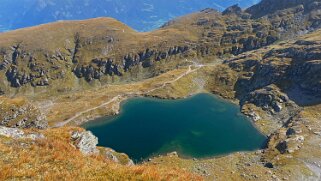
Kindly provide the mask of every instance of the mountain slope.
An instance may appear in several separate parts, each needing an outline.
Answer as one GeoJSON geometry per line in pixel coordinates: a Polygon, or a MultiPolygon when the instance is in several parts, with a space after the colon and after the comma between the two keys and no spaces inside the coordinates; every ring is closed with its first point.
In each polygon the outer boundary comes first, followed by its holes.
{"type": "Polygon", "coordinates": [[[295,7],[304,8],[304,11],[308,12],[312,10],[312,9],[317,10],[319,10],[321,7],[321,3],[320,1],[310,0],[294,0],[296,1],[289,0],[285,1],[271,0],[262,0],[261,2],[247,9],[246,11],[251,14],[256,18],[260,17],[277,12],[278,10],[282,10],[286,8],[293,8],[295,7]]]}
{"type": "MultiPolygon", "coordinates": [[[[64,128],[41,130],[24,130],[27,135],[17,135],[21,138],[9,138],[0,135],[0,148],[1,153],[0,162],[4,169],[0,174],[0,178],[15,179],[22,176],[27,176],[33,179],[41,177],[57,177],[56,174],[63,175],[67,178],[75,179],[79,177],[84,178],[95,178],[102,176],[112,179],[121,179],[132,178],[154,180],[182,179],[197,180],[201,178],[185,172],[202,175],[206,180],[224,180],[228,179],[243,180],[275,180],[284,178],[290,180],[318,180],[320,175],[319,168],[321,152],[319,146],[321,141],[319,132],[320,128],[320,73],[321,31],[319,30],[289,41],[284,41],[259,49],[243,53],[232,58],[228,58],[223,64],[205,64],[201,67],[193,67],[194,73],[184,76],[176,82],[170,83],[157,91],[147,92],[146,95],[162,97],[188,96],[190,92],[182,93],[181,89],[191,89],[191,85],[195,84],[194,80],[204,79],[204,89],[234,100],[239,99],[243,112],[255,120],[255,125],[269,135],[269,141],[266,149],[253,152],[231,154],[227,156],[197,160],[180,158],[173,154],[155,157],[142,165],[132,166],[125,166],[114,163],[115,159],[106,148],[99,148],[101,155],[91,156],[82,155],[72,133],[83,130],[77,128],[64,128]],[[303,89],[297,92],[297,98],[304,100],[309,96],[308,104],[304,104],[304,109],[297,106],[297,102],[287,90],[294,90],[295,85],[303,89]],[[32,135],[38,139],[36,141],[24,138],[32,135]],[[9,151],[14,147],[15,151],[9,151]]],[[[129,93],[138,84],[122,84],[115,90],[113,86],[101,87],[92,91],[78,92],[60,96],[54,96],[53,107],[63,107],[61,114],[65,114],[75,107],[86,107],[88,103],[93,106],[92,99],[107,99],[113,91],[119,93],[123,91],[129,93]]],[[[11,99],[4,99],[0,96],[1,106],[11,102],[20,104],[21,100],[11,99]]],[[[152,78],[144,84],[152,85],[152,78]]],[[[51,109],[49,114],[53,114],[58,109],[51,109]]],[[[144,86],[138,86],[138,90],[143,91],[144,86]]],[[[168,74],[172,80],[175,74],[168,74]]],[[[4,134],[1,130],[5,129],[0,127],[0,134],[4,134]]],[[[19,111],[19,104],[17,109],[11,111],[19,111]]],[[[49,106],[43,103],[44,108],[49,106]]],[[[105,110],[111,110],[108,106],[105,110]]],[[[88,118],[89,114],[83,115],[88,118]]]]}
{"type": "Polygon", "coordinates": [[[0,127],[0,165],[2,169],[0,175],[0,180],[23,180],[27,179],[38,180],[95,180],[168,180],[169,178],[177,180],[203,180],[200,176],[195,175],[174,167],[166,167],[134,165],[130,160],[129,163],[126,155],[117,153],[110,149],[96,147],[95,137],[90,133],[78,128],[64,128],[41,131],[11,129],[0,127]],[[98,154],[93,155],[84,152],[81,148],[79,142],[85,142],[88,144],[83,146],[94,150],[98,154]]]}
{"type": "Polygon", "coordinates": [[[3,0],[0,9],[0,21],[3,29],[14,29],[37,25],[45,23],[52,22],[59,20],[76,20],[107,16],[115,18],[127,24],[137,30],[142,31],[146,31],[157,28],[170,19],[209,7],[221,10],[231,5],[239,3],[243,7],[247,7],[254,4],[256,0],[251,1],[237,0],[220,1],[218,0],[204,0],[200,1],[196,0],[175,0],[170,2],[166,0],[136,0],[134,4],[129,0],[93,0],[91,1],[85,0],[9,0],[3,0]]]}
{"type": "Polygon", "coordinates": [[[0,34],[1,49],[0,56],[0,75],[3,79],[0,83],[0,89],[3,94],[12,94],[15,89],[23,87],[30,89],[47,87],[48,89],[42,91],[50,90],[61,91],[60,84],[66,81],[66,91],[76,88],[75,81],[84,80],[89,83],[97,82],[101,84],[107,84],[152,77],[166,71],[173,69],[180,64],[185,57],[201,58],[212,57],[221,57],[228,54],[237,55],[241,53],[266,46],[283,39],[292,38],[297,35],[311,31],[321,26],[318,8],[311,8],[308,4],[287,8],[257,19],[255,14],[248,14],[249,10],[253,11],[253,7],[245,11],[236,7],[228,9],[222,13],[209,9],[173,20],[156,31],[145,33],[138,33],[116,20],[109,18],[99,18],[81,21],[59,22],[0,34]]]}
{"type": "MultiPolygon", "coordinates": [[[[320,180],[321,151],[320,147],[321,73],[321,19],[319,6],[320,0],[308,1],[293,1],[286,7],[288,0],[265,0],[257,5],[245,10],[237,6],[230,7],[221,13],[212,9],[207,9],[170,21],[159,29],[151,32],[139,33],[122,23],[112,18],[100,18],[78,21],[63,21],[4,33],[0,35],[0,103],[1,126],[22,128],[29,135],[18,134],[17,138],[8,138],[8,128],[0,128],[5,136],[0,136],[0,156],[0,164],[5,165],[5,172],[0,172],[0,177],[12,179],[23,176],[38,179],[37,171],[46,176],[51,167],[58,173],[63,170],[65,175],[91,177],[94,169],[105,176],[114,172],[117,179],[121,176],[152,180],[177,178],[181,172],[183,177],[195,177],[177,170],[172,175],[167,169],[178,167],[186,171],[198,174],[209,180],[320,180]],[[84,122],[99,117],[118,113],[121,101],[137,96],[150,96],[164,98],[182,98],[201,91],[211,92],[239,104],[242,112],[253,120],[254,124],[269,138],[265,149],[247,153],[236,153],[226,156],[201,160],[180,158],[172,154],[151,159],[140,167],[130,167],[112,163],[106,164],[104,155],[88,156],[81,155],[78,147],[80,133],[72,134],[76,130],[67,128],[51,128],[67,125],[79,125],[84,122]],[[30,165],[37,170],[30,173],[11,173],[21,166],[29,172],[30,165]],[[23,140],[34,137],[43,138],[39,133],[45,136],[45,141],[23,140]],[[117,171],[103,172],[114,166],[117,171]],[[35,159],[27,155],[40,155],[35,159]],[[48,127],[48,130],[36,130],[48,127]],[[25,128],[35,128],[31,131],[25,128]]],[[[91,141],[83,141],[95,149],[96,139],[91,135],[91,141]]],[[[114,159],[112,155],[108,154],[108,159],[114,159]]]]}

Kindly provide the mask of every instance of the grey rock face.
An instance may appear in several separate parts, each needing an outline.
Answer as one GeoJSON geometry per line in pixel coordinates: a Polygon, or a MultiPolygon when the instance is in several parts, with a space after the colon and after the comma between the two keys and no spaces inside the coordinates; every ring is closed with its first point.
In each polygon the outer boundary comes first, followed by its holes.
{"type": "MultiPolygon", "coordinates": [[[[201,11],[200,14],[205,15],[199,17],[186,26],[197,27],[201,33],[195,37],[199,37],[198,41],[187,37],[177,41],[177,44],[163,45],[163,43],[146,40],[146,46],[128,47],[120,52],[112,47],[116,47],[124,42],[115,35],[109,35],[107,36],[98,34],[92,38],[81,35],[78,31],[72,30],[74,34],[74,42],[67,45],[59,45],[56,49],[38,47],[36,50],[30,50],[32,43],[22,39],[9,46],[4,46],[0,48],[0,73],[4,73],[9,84],[0,84],[0,88],[4,94],[8,94],[11,90],[6,90],[9,86],[17,88],[30,85],[34,87],[47,87],[56,86],[55,82],[62,79],[70,80],[70,71],[79,78],[83,78],[89,82],[96,80],[106,83],[132,78],[142,71],[141,67],[146,68],[143,72],[150,77],[158,74],[152,71],[153,67],[157,67],[157,61],[173,60],[189,56],[221,56],[225,54],[230,54],[237,55],[251,50],[258,49],[271,44],[279,40],[291,38],[296,35],[307,33],[321,27],[320,12],[320,0],[305,0],[290,1],[264,0],[258,5],[243,11],[239,6],[232,6],[222,13],[209,9],[201,11]],[[254,19],[262,16],[266,16],[261,19],[254,19]],[[253,15],[252,20],[249,14],[253,15]],[[95,47],[95,51],[90,50],[95,47]]],[[[179,18],[168,23],[162,27],[163,29],[172,28],[180,28],[174,24],[180,22],[179,18]]],[[[269,73],[270,67],[266,65],[262,65],[262,67],[258,67],[258,73],[269,73]]],[[[277,76],[278,70],[272,71],[270,82],[274,80],[277,76]]],[[[193,34],[194,37],[194,31],[189,32],[185,27],[184,32],[193,34]]],[[[71,37],[66,35],[66,41],[70,41],[71,37]]],[[[50,39],[44,38],[44,42],[49,43],[50,39]]],[[[320,90],[319,84],[316,90],[320,90]]],[[[172,41],[170,39],[163,42],[172,41]]],[[[176,66],[169,65],[173,68],[176,66]]]]}
{"type": "Polygon", "coordinates": [[[240,15],[242,12],[241,6],[240,8],[238,5],[234,5],[228,8],[221,13],[224,15],[233,14],[240,15]]]}
{"type": "Polygon", "coordinates": [[[106,148],[104,152],[105,152],[105,157],[109,160],[113,161],[113,162],[128,166],[133,166],[134,164],[134,162],[128,157],[129,156],[123,153],[118,153],[113,150],[109,148],[106,148]]]}
{"type": "Polygon", "coordinates": [[[271,148],[275,147],[281,154],[290,154],[297,151],[301,149],[304,143],[306,138],[305,139],[306,136],[302,130],[306,128],[304,124],[305,120],[304,120],[300,117],[294,117],[294,118],[290,120],[287,124],[287,128],[281,129],[274,133],[270,136],[270,143],[271,148]]]}
{"type": "Polygon", "coordinates": [[[246,12],[250,13],[253,17],[254,18],[258,18],[266,15],[267,14],[274,13],[285,8],[303,7],[304,8],[310,10],[314,8],[314,7],[318,7],[319,3],[314,0],[281,0],[283,1],[277,0],[263,0],[258,4],[253,6],[247,9],[246,12]],[[310,5],[314,4],[315,6],[313,7],[310,5]]]}
{"type": "Polygon", "coordinates": [[[97,154],[99,151],[96,146],[98,143],[98,138],[93,135],[90,131],[86,131],[84,132],[73,132],[71,136],[72,140],[73,142],[74,140],[74,144],[83,154],[88,155],[93,154],[97,154]]]}
{"type": "Polygon", "coordinates": [[[135,165],[133,161],[131,160],[129,160],[127,164],[127,166],[134,166],[135,165]]]}
{"type": "Polygon", "coordinates": [[[118,59],[112,58],[108,58],[100,59],[96,58],[92,60],[90,65],[86,66],[78,65],[73,69],[73,73],[79,78],[85,78],[85,80],[89,82],[95,79],[100,79],[104,76],[122,76],[126,72],[127,72],[132,68],[136,66],[141,66],[145,68],[152,66],[154,62],[155,62],[167,59],[176,55],[181,55],[189,51],[189,46],[174,46],[165,51],[155,50],[147,48],[146,50],[137,53],[133,53],[125,54],[121,59],[120,63],[116,63],[118,59]]]}
{"type": "Polygon", "coordinates": [[[36,133],[32,133],[28,134],[24,133],[25,132],[17,128],[9,128],[0,126],[0,136],[3,136],[18,139],[33,139],[31,140],[41,139],[45,138],[44,135],[36,133]]]}
{"type": "MultiPolygon", "coordinates": [[[[245,96],[249,97],[255,95],[245,95],[252,91],[252,94],[256,94],[258,89],[265,88],[273,84],[282,87],[283,91],[287,93],[291,92],[292,95],[288,94],[289,98],[298,104],[309,104],[309,99],[303,100],[299,95],[306,95],[313,96],[317,99],[320,99],[321,83],[321,74],[319,73],[321,70],[321,49],[319,41],[306,41],[300,40],[296,42],[289,48],[283,48],[270,50],[263,53],[261,57],[256,57],[248,58],[241,56],[228,62],[228,65],[234,70],[238,72],[247,72],[242,74],[236,83],[236,88],[238,91],[238,96],[241,100],[245,96]]],[[[258,98],[270,105],[259,105],[265,109],[268,106],[273,108],[275,112],[280,112],[284,106],[280,104],[272,103],[268,95],[262,95],[262,90],[258,98]]],[[[312,103],[315,100],[311,100],[312,103]]]]}
{"type": "Polygon", "coordinates": [[[285,103],[289,102],[289,98],[284,94],[281,93],[276,90],[273,90],[273,87],[265,87],[265,88],[258,90],[254,91],[250,93],[241,100],[241,105],[243,105],[246,103],[251,103],[257,106],[262,108],[264,110],[269,111],[272,113],[277,113],[282,111],[282,104],[285,103]]]}
{"type": "MultiPolygon", "coordinates": [[[[271,124],[275,124],[275,128],[280,127],[287,123],[289,119],[297,115],[301,110],[301,109],[296,103],[289,99],[287,95],[274,85],[272,85],[248,93],[247,95],[243,96],[240,101],[241,109],[242,113],[243,113],[252,119],[253,121],[257,121],[261,119],[271,119],[271,124]],[[265,116],[260,114],[259,116],[256,112],[251,109],[252,105],[263,110],[266,114],[265,116]]],[[[276,130],[271,130],[271,133],[276,130]]],[[[282,147],[282,143],[280,146],[282,147]]]]}
{"type": "Polygon", "coordinates": [[[119,163],[119,161],[117,157],[116,157],[112,151],[108,150],[106,152],[106,157],[110,160],[111,160],[116,163],[119,163]]]}
{"type": "Polygon", "coordinates": [[[244,113],[254,121],[257,121],[261,119],[261,118],[258,114],[253,111],[251,111],[247,113],[244,113]]]}
{"type": "Polygon", "coordinates": [[[32,105],[28,103],[19,106],[15,105],[8,105],[4,103],[0,105],[0,125],[8,127],[17,128],[31,128],[44,129],[48,127],[48,122],[47,124],[46,118],[37,108],[32,105]]]}

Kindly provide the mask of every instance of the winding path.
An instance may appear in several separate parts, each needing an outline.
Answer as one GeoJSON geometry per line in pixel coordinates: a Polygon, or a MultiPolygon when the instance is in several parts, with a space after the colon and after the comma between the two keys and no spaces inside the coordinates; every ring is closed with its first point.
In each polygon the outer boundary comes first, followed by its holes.
{"type": "Polygon", "coordinates": [[[74,116],[68,119],[63,122],[58,123],[53,127],[60,127],[64,126],[78,117],[82,115],[91,111],[93,111],[97,109],[105,106],[111,104],[111,103],[116,101],[122,97],[121,95],[117,95],[107,102],[104,103],[100,105],[86,110],[79,112],[74,116]]]}
{"type": "Polygon", "coordinates": [[[140,92],[135,93],[131,92],[131,93],[120,94],[114,97],[110,100],[98,106],[79,112],[77,114],[70,118],[62,122],[57,123],[54,127],[61,127],[66,125],[75,119],[81,116],[82,115],[95,110],[101,108],[110,104],[121,99],[123,97],[136,94],[145,94],[150,93],[156,90],[164,88],[166,85],[171,84],[192,73],[198,70],[203,67],[208,66],[215,66],[220,63],[222,62],[220,61],[210,64],[198,64],[197,62],[188,60],[186,58],[186,62],[190,62],[194,64],[195,65],[190,65],[188,66],[188,70],[180,75],[176,78],[172,80],[164,82],[163,84],[158,87],[151,89],[143,93],[138,93],[140,92]],[[197,67],[194,69],[192,69],[193,66],[197,67]]]}

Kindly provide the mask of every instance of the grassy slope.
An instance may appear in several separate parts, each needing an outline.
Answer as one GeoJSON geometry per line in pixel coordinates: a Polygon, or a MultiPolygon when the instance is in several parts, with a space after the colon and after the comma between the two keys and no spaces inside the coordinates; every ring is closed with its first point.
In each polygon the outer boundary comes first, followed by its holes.
{"type": "MultiPolygon", "coordinates": [[[[6,33],[0,39],[5,45],[9,46],[23,39],[32,50],[39,48],[54,50],[60,47],[62,42],[68,39],[72,42],[75,31],[81,31],[83,36],[94,38],[95,32],[99,32],[99,39],[107,29],[109,34],[113,34],[118,38],[124,38],[126,43],[115,43],[115,52],[134,51],[148,47],[153,46],[162,48],[176,44],[183,44],[187,41],[208,44],[212,39],[201,39],[203,32],[208,33],[208,27],[199,28],[194,22],[203,17],[225,23],[216,13],[202,13],[194,14],[189,17],[178,20],[178,24],[173,24],[151,33],[137,33],[110,19],[97,19],[93,21],[83,21],[62,23],[70,32],[64,30],[67,34],[62,33],[55,36],[55,31],[47,31],[48,34],[42,35],[43,29],[39,33],[37,29],[45,28],[56,29],[62,25],[59,23],[6,33]],[[84,24],[94,24],[94,30],[84,24]],[[118,28],[111,31],[107,24],[112,24],[112,28],[118,28]],[[186,32],[186,23],[190,23],[188,27],[190,31],[186,32]],[[32,35],[38,38],[33,39],[26,35],[32,35]],[[121,29],[125,29],[124,33],[121,29]]],[[[286,155],[281,155],[273,148],[264,158],[273,161],[277,166],[270,175],[271,170],[263,167],[259,159],[262,155],[258,156],[252,153],[246,154],[237,154],[213,160],[195,163],[201,165],[209,165],[210,178],[223,178],[228,177],[238,179],[257,179],[253,173],[257,173],[260,178],[272,179],[276,176],[286,176],[290,173],[298,174],[302,171],[307,175],[311,174],[300,160],[315,159],[320,154],[314,143],[320,143],[319,138],[304,128],[304,134],[307,134],[307,146],[294,154],[286,155]],[[229,158],[232,164],[229,168],[221,169],[229,158]],[[306,154],[307,150],[313,150],[313,154],[306,154]],[[250,178],[242,176],[242,172],[248,174],[250,178]]],[[[167,80],[171,80],[186,70],[178,69],[149,80],[132,84],[113,85],[84,91],[77,91],[59,95],[59,93],[37,94],[40,105],[44,105],[44,112],[48,111],[49,119],[54,123],[70,117],[80,110],[87,109],[101,104],[119,93],[148,90],[158,84],[167,80]],[[54,95],[50,101],[55,101],[47,107],[48,96],[54,95]],[[64,115],[65,110],[71,107],[75,108],[64,115]]],[[[24,158],[27,172],[17,176],[25,175],[29,171],[28,162],[40,161],[38,165],[31,165],[46,174],[46,169],[53,167],[64,171],[67,165],[54,164],[45,166],[35,155],[41,154],[44,158],[48,157],[47,163],[57,154],[59,158],[68,162],[79,162],[80,166],[74,163],[76,169],[72,173],[65,172],[66,176],[71,175],[74,179],[78,174],[77,169],[83,170],[85,174],[96,173],[91,169],[96,169],[100,172],[107,175],[114,172],[114,179],[124,176],[141,178],[146,169],[146,179],[152,179],[149,174],[153,175],[160,173],[154,177],[160,179],[168,170],[159,172],[153,170],[154,167],[139,166],[137,176],[135,169],[119,166],[115,166],[116,170],[108,166],[98,158],[89,158],[80,156],[66,145],[66,140],[58,138],[62,141],[56,144],[57,150],[47,153],[48,149],[52,148],[50,144],[52,140],[42,146],[42,144],[36,145],[35,149],[29,152],[35,156],[29,158],[26,152],[24,158]],[[60,144],[66,146],[66,152],[60,150],[60,144]],[[107,173],[101,168],[112,171],[107,173]],[[63,158],[58,154],[62,151],[63,158]],[[87,163],[87,159],[92,160],[87,163]]],[[[235,82],[241,73],[229,69],[227,65],[220,65],[216,67],[205,67],[181,80],[165,87],[166,89],[153,92],[149,95],[164,97],[178,97],[185,96],[198,90],[197,79],[202,78],[206,80],[205,89],[228,98],[234,98],[235,92],[234,88],[235,82]]],[[[3,138],[3,152],[7,154],[3,159],[3,165],[7,162],[6,157],[12,157],[14,161],[13,165],[17,162],[16,170],[19,170],[21,164],[16,155],[23,151],[18,143],[16,151],[10,148],[18,140],[11,140],[9,146],[5,144],[7,139],[3,138]]],[[[170,159],[159,165],[162,169],[164,165],[171,166],[175,165],[193,172],[199,172],[192,160],[170,159]]],[[[301,113],[312,120],[308,126],[315,127],[319,124],[317,116],[320,106],[311,106],[301,113]]],[[[266,48],[246,53],[247,57],[251,58],[250,54],[260,54],[274,48],[278,49],[293,44],[277,44],[266,48]]],[[[95,113],[89,113],[89,116],[105,114],[107,110],[111,111],[109,105],[100,109],[95,113]]],[[[56,140],[57,134],[67,134],[66,130],[59,131],[55,130],[48,130],[56,140]]],[[[320,31],[303,38],[313,40],[320,37],[320,31]]],[[[268,61],[263,63],[274,65],[288,64],[289,62],[268,61]]],[[[88,63],[94,55],[85,55],[82,63],[88,63]]],[[[7,166],[3,175],[6,176],[13,174],[7,166]]],[[[223,32],[209,29],[220,36],[223,32]]],[[[87,52],[91,51],[98,47],[89,47],[87,52]]],[[[289,178],[296,178],[295,174],[289,178]]],[[[157,164],[153,161],[150,165],[157,164]]],[[[48,139],[52,139],[49,134],[48,139]]]]}
{"type": "MultiPolygon", "coordinates": [[[[263,118],[254,124],[265,133],[269,134],[272,132],[278,136],[272,136],[269,147],[262,152],[238,153],[218,158],[202,160],[188,160],[170,156],[163,156],[155,158],[148,165],[158,164],[159,165],[176,165],[189,171],[198,173],[204,176],[209,180],[224,180],[228,179],[235,180],[267,180],[280,179],[291,180],[316,179],[320,170],[317,165],[320,164],[320,158],[321,152],[319,148],[320,138],[320,114],[321,108],[319,103],[304,107],[304,109],[297,116],[293,117],[293,121],[287,125],[277,125],[273,117],[266,117],[267,113],[260,108],[253,105],[246,105],[252,108],[263,118]],[[288,139],[288,148],[296,150],[294,152],[282,154],[276,149],[277,143],[288,139]],[[298,131],[293,135],[286,135],[287,129],[293,129],[298,131]],[[263,165],[267,162],[272,162],[275,168],[269,169],[263,165]],[[297,138],[303,136],[305,140],[301,146],[297,138]],[[300,145],[297,150],[298,143],[300,145]]],[[[224,64],[213,67],[204,67],[193,73],[172,84],[167,86],[163,89],[151,93],[152,96],[174,98],[187,96],[198,91],[198,85],[194,80],[203,80],[206,82],[202,91],[209,91],[236,102],[235,98],[235,94],[238,90],[234,88],[237,81],[249,72],[232,69],[228,65],[224,64]]],[[[299,40],[311,41],[316,43],[315,45],[305,46],[294,44],[298,39],[281,42],[262,49],[249,52],[234,58],[233,61],[239,63],[239,68],[247,59],[260,61],[263,65],[280,66],[290,66],[295,62],[290,59],[281,59],[277,56],[267,59],[262,59],[263,56],[272,50],[281,50],[289,48],[294,48],[303,49],[315,47],[320,47],[321,37],[320,35],[321,31],[317,31],[300,37],[299,40]]],[[[283,82],[277,82],[278,86],[285,92],[291,81],[284,85],[283,82]]],[[[320,77],[315,76],[315,79],[310,79],[311,82],[320,82],[320,77]]],[[[313,100],[320,100],[319,96],[313,100]]],[[[302,96],[307,93],[301,92],[302,96]]],[[[302,58],[302,61],[308,61],[302,58]]]]}
{"type": "MultiPolygon", "coordinates": [[[[36,131],[45,135],[46,138],[34,141],[27,139],[15,139],[0,137],[0,168],[1,166],[0,179],[4,180],[10,179],[27,180],[85,180],[89,179],[94,180],[169,180],[201,180],[201,177],[188,173],[175,167],[143,166],[126,166],[107,160],[103,155],[93,156],[85,156],[71,144],[70,135],[71,132],[77,130],[82,130],[79,128],[66,128],[53,129],[42,131],[36,131]]],[[[31,130],[24,130],[28,132],[36,132],[31,130]]]]}

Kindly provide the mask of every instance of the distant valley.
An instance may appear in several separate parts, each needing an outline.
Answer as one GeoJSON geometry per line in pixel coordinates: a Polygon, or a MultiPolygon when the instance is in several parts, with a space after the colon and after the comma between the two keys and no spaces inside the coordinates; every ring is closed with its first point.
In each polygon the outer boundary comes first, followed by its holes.
{"type": "MultiPolygon", "coordinates": [[[[261,2],[246,9],[233,5],[222,11],[208,8],[183,16],[172,19],[153,31],[139,32],[117,19],[105,17],[72,21],[60,21],[21,29],[0,34],[0,169],[0,180],[18,180],[24,178],[35,180],[76,180],[105,178],[109,180],[283,180],[299,181],[306,180],[320,181],[321,177],[321,37],[321,0],[262,0],[261,2]],[[147,97],[159,101],[184,99],[200,93],[214,94],[224,101],[235,104],[235,110],[228,115],[246,116],[264,136],[263,144],[253,145],[260,150],[244,152],[234,152],[225,156],[204,158],[191,154],[192,158],[185,158],[181,148],[167,149],[173,145],[179,147],[178,141],[192,136],[200,146],[191,146],[191,138],[185,142],[186,148],[193,148],[209,150],[203,145],[213,141],[218,141],[220,136],[203,136],[202,129],[192,130],[201,124],[201,116],[207,116],[211,125],[218,126],[211,119],[218,119],[218,114],[210,115],[211,111],[224,111],[233,109],[214,107],[204,101],[189,104],[198,106],[192,108],[185,103],[174,107],[185,111],[172,110],[164,125],[158,124],[165,114],[161,112],[162,107],[168,111],[168,105],[157,108],[144,104],[140,112],[146,121],[139,130],[137,121],[142,121],[135,111],[127,117],[131,124],[125,123],[117,128],[109,127],[115,134],[104,137],[107,128],[101,131],[87,130],[82,127],[86,123],[92,123],[101,128],[100,122],[91,121],[106,117],[123,118],[127,99],[147,97]],[[156,150],[167,150],[149,158],[143,163],[134,163],[126,149],[116,150],[119,142],[126,146],[134,146],[140,151],[146,151],[146,147],[127,139],[138,136],[138,141],[151,139],[149,143],[157,143],[151,135],[157,134],[153,129],[166,133],[172,131],[176,134],[164,137],[156,147],[156,150]],[[191,119],[194,125],[180,138],[175,136],[183,129],[179,124],[177,132],[171,123],[178,119],[185,121],[191,119]],[[130,144],[111,138],[116,134],[125,139],[130,144]],[[143,130],[149,134],[141,136],[130,131],[143,130]],[[174,118],[178,112],[182,113],[182,118],[174,118]],[[152,122],[152,127],[143,127],[152,122]],[[109,141],[115,141],[114,147],[109,141]],[[182,109],[187,105],[190,109],[182,109]],[[103,145],[104,139],[109,140],[103,145]],[[187,110],[191,115],[185,114],[187,110]]],[[[73,5],[71,1],[64,1],[68,11],[63,8],[58,11],[52,9],[57,1],[39,1],[27,17],[45,17],[50,14],[47,20],[52,20],[52,12],[59,20],[61,14],[70,18],[69,9],[79,12],[84,9],[73,5]]],[[[228,129],[219,130],[231,133],[232,137],[240,130],[241,124],[234,127],[224,119],[228,129]]],[[[27,8],[18,2],[14,8],[21,10],[27,8]]],[[[82,2],[93,9],[97,6],[86,1],[82,2]]],[[[20,14],[11,13],[11,16],[1,16],[9,19],[20,14]]],[[[104,7],[105,1],[99,1],[99,7],[104,7]]],[[[167,2],[161,9],[171,8],[167,2]]],[[[248,139],[236,143],[254,142],[248,139]]],[[[218,145],[229,145],[225,140],[218,145]]],[[[130,19],[135,20],[136,14],[132,14],[130,19]]],[[[3,22],[14,22],[7,19],[3,22]]]]}
{"type": "Polygon", "coordinates": [[[0,8],[0,32],[21,28],[62,20],[77,20],[100,17],[112,17],[121,21],[136,30],[141,31],[149,31],[157,28],[169,20],[180,16],[207,8],[213,8],[222,11],[231,5],[238,4],[243,8],[248,7],[258,2],[260,0],[175,0],[134,0],[136,1],[128,0],[2,0],[0,8]]]}

